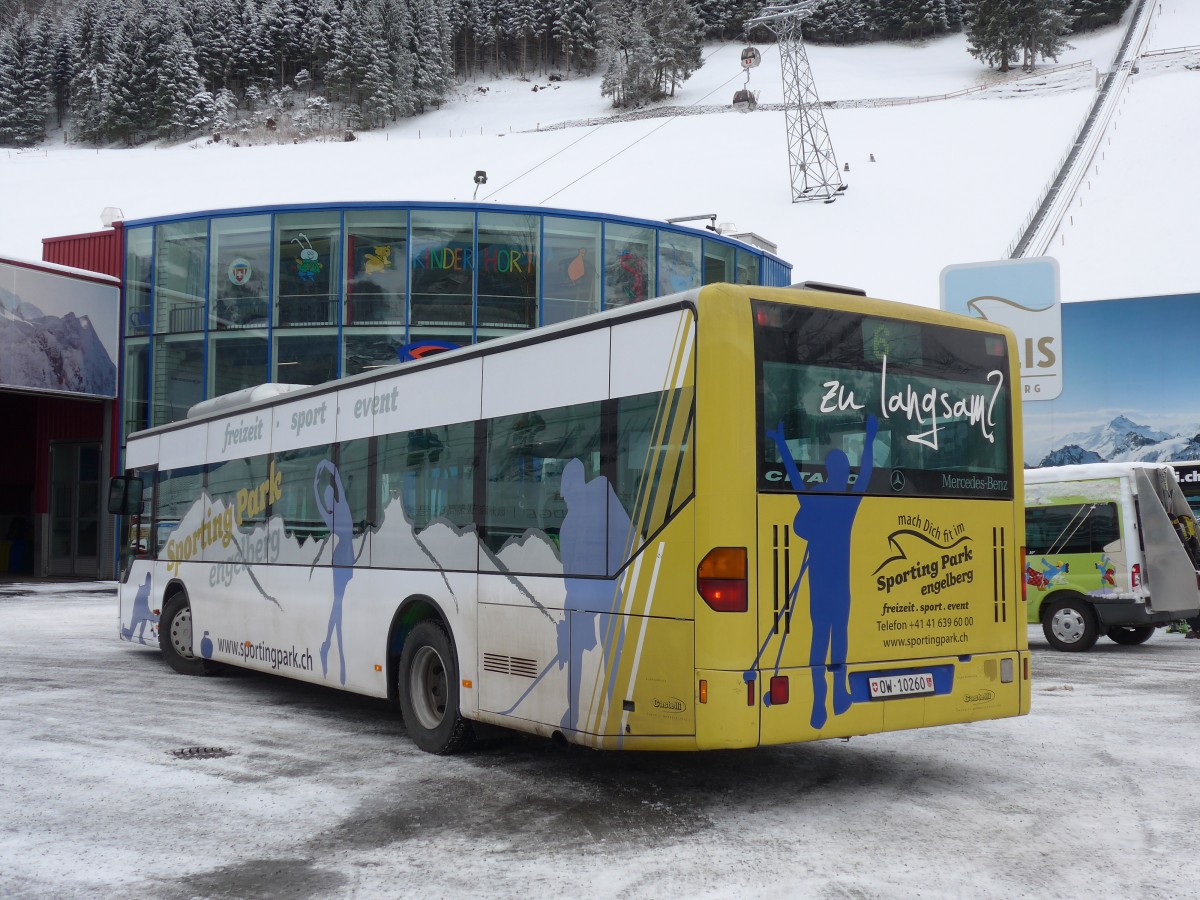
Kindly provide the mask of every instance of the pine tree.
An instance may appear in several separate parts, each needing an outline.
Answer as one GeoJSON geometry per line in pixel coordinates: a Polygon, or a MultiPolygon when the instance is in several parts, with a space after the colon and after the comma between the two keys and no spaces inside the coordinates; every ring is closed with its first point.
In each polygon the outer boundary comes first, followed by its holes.
{"type": "Polygon", "coordinates": [[[42,67],[44,52],[38,44],[34,27],[23,14],[18,14],[11,24],[0,36],[0,144],[12,146],[31,146],[44,139],[46,122],[51,109],[48,74],[42,67]]]}
{"type": "Polygon", "coordinates": [[[674,96],[675,88],[702,66],[703,25],[685,0],[646,0],[645,18],[652,45],[656,91],[674,96]]]}
{"type": "Polygon", "coordinates": [[[231,129],[235,120],[237,105],[237,100],[232,90],[226,87],[219,90],[215,95],[213,99],[211,118],[211,125],[216,132],[224,132],[231,129]]]}
{"type": "Polygon", "coordinates": [[[70,127],[72,139],[85,142],[99,142],[104,140],[107,126],[105,118],[111,73],[110,57],[122,19],[122,11],[117,4],[108,0],[82,0],[73,10],[67,26],[71,44],[70,127]]]}
{"type": "Polygon", "coordinates": [[[302,24],[301,37],[302,53],[307,61],[302,67],[308,71],[311,78],[318,83],[323,83],[326,76],[326,68],[332,53],[332,38],[339,15],[339,7],[338,0],[314,0],[302,24]]]}
{"type": "Polygon", "coordinates": [[[196,97],[203,92],[203,84],[190,41],[182,32],[177,32],[166,45],[166,52],[157,68],[155,90],[155,127],[160,137],[171,138],[180,137],[199,127],[196,121],[196,97]]]}
{"type": "Polygon", "coordinates": [[[1019,58],[1023,44],[1016,5],[1012,0],[977,0],[967,31],[969,53],[989,65],[996,65],[1002,73],[1009,71],[1013,62],[1019,58]]]}
{"type": "Polygon", "coordinates": [[[237,20],[238,7],[234,0],[191,0],[183,15],[189,23],[189,30],[197,65],[207,89],[213,94],[228,86],[235,70],[237,51],[234,42],[234,31],[229,24],[237,20]]]}
{"type": "Polygon", "coordinates": [[[654,74],[654,43],[647,26],[645,12],[636,0],[612,0],[600,22],[599,35],[604,63],[604,73],[601,83],[601,96],[612,96],[614,108],[638,107],[661,96],[654,74]]]}
{"type": "Polygon", "coordinates": [[[526,76],[530,68],[530,49],[539,32],[539,11],[536,0],[514,0],[509,9],[509,15],[506,25],[506,36],[516,44],[516,68],[521,76],[526,76]]]}
{"type": "Polygon", "coordinates": [[[1056,61],[1059,54],[1068,47],[1064,36],[1069,32],[1066,0],[1020,0],[1018,15],[1024,69],[1032,70],[1038,56],[1056,61]]]}
{"type": "Polygon", "coordinates": [[[453,81],[453,70],[448,52],[451,45],[449,24],[444,15],[443,8],[434,0],[415,0],[410,8],[411,34],[408,49],[414,58],[411,96],[414,110],[419,113],[439,104],[449,91],[453,81]]]}
{"type": "Polygon", "coordinates": [[[843,44],[866,40],[868,32],[867,19],[864,6],[861,0],[830,0],[815,11],[803,24],[803,35],[806,40],[843,44]]]}
{"type": "Polygon", "coordinates": [[[1098,28],[1118,21],[1130,4],[1132,0],[1070,0],[1067,10],[1071,31],[1077,33],[1098,28]]]}
{"type": "Polygon", "coordinates": [[[135,4],[129,11],[118,34],[110,57],[107,88],[104,98],[102,139],[112,141],[120,141],[127,146],[134,146],[153,124],[155,87],[148,71],[142,28],[144,20],[142,4],[135,4]]]}
{"type": "Polygon", "coordinates": [[[556,8],[556,20],[554,34],[566,58],[566,68],[569,73],[573,66],[577,71],[585,73],[594,70],[597,54],[597,26],[595,18],[595,6],[588,0],[558,0],[556,8]]]}
{"type": "Polygon", "coordinates": [[[237,8],[233,27],[240,38],[233,46],[232,71],[230,81],[235,90],[244,90],[250,84],[259,80],[269,80],[272,69],[271,48],[259,7],[255,0],[242,0],[237,8]]]}
{"type": "Polygon", "coordinates": [[[56,31],[53,37],[50,82],[57,125],[62,126],[69,107],[71,84],[74,73],[71,37],[69,26],[64,26],[56,31]]]}
{"type": "Polygon", "coordinates": [[[213,125],[216,111],[215,98],[211,92],[204,90],[196,93],[188,102],[186,115],[187,131],[198,131],[206,129],[213,125]]]}
{"type": "Polygon", "coordinates": [[[391,59],[392,55],[383,37],[379,36],[375,39],[368,68],[365,74],[361,88],[362,97],[361,106],[361,127],[368,128],[381,127],[395,117],[397,105],[396,85],[394,80],[391,59]]]}

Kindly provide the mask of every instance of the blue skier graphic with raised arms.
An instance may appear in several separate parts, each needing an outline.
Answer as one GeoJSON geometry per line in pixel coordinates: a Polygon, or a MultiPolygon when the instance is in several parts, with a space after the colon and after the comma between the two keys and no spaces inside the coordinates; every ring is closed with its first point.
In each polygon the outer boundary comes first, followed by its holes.
{"type": "Polygon", "coordinates": [[[327,540],[332,541],[333,598],[326,638],[319,648],[323,676],[328,676],[328,655],[336,631],[340,665],[340,683],[344,686],[346,682],[346,664],[342,625],[343,599],[346,586],[354,574],[353,519],[340,474],[334,464],[328,460],[321,460],[317,465],[314,478],[314,490],[320,515],[331,532],[327,540]]]}
{"type": "Polygon", "coordinates": [[[870,480],[873,464],[873,445],[878,427],[876,416],[868,415],[866,422],[866,440],[857,477],[851,485],[849,459],[841,449],[831,449],[825,459],[826,478],[823,484],[810,486],[805,483],[785,439],[783,424],[766,433],[778,449],[800,506],[793,521],[793,531],[807,543],[800,571],[789,591],[791,599],[797,595],[800,584],[807,575],[809,591],[809,612],[813,630],[809,658],[813,690],[813,704],[810,723],[817,730],[827,722],[826,700],[827,694],[826,665],[833,670],[833,711],[837,716],[851,709],[852,701],[844,668],[848,653],[848,631],[851,601],[850,582],[850,557],[851,535],[861,500],[870,480]]]}

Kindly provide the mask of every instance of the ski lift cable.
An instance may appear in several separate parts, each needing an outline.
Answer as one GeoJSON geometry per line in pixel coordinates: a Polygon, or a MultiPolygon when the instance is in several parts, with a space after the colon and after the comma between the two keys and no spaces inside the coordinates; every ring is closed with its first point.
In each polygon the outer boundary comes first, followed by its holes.
{"type": "MultiPolygon", "coordinates": [[[[584,134],[579,138],[538,162],[531,167],[495,189],[484,197],[485,202],[550,161],[596,133],[611,122],[602,122],[584,134]]],[[[544,203],[634,146],[677,118],[679,114],[670,117],[661,125],[636,140],[541,201],[544,203]]],[[[680,108],[684,111],[698,105],[723,88],[731,81],[738,77],[739,73],[734,75],[688,106],[680,108]]],[[[726,47],[729,42],[724,42],[716,47],[705,59],[705,61],[726,47]]]]}
{"type": "MultiPolygon", "coordinates": [[[[584,179],[616,158],[679,118],[681,114],[677,113],[626,146],[600,162],[558,190],[544,198],[540,203],[544,204],[556,196],[584,179]]],[[[732,76],[714,88],[708,93],[687,107],[681,107],[685,110],[696,106],[718,91],[725,88],[729,82],[737,78],[740,73],[732,76]]]]}
{"type": "MultiPolygon", "coordinates": [[[[602,122],[598,125],[575,140],[531,167],[486,195],[483,200],[489,200],[505,189],[571,148],[596,133],[610,122],[602,122]]],[[[719,45],[704,59],[706,61],[726,46],[727,42],[719,45]]]]}

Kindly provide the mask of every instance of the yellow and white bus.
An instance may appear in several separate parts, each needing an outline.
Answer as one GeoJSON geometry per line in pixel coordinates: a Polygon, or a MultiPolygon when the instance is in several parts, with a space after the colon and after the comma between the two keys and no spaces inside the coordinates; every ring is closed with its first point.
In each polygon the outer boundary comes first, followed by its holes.
{"type": "Polygon", "coordinates": [[[109,505],[130,515],[134,541],[120,586],[122,638],[159,647],[172,668],[197,675],[231,664],[397,701],[415,744],[431,752],[451,752],[469,743],[474,723],[488,723],[598,748],[685,750],[758,746],[1021,715],[1030,699],[1026,626],[1021,601],[1022,486],[1012,385],[1019,384],[1011,333],[981,321],[815,286],[778,289],[718,284],[311,388],[262,387],[200,404],[187,420],[133,435],[126,446],[127,475],[114,481],[109,505]]]}

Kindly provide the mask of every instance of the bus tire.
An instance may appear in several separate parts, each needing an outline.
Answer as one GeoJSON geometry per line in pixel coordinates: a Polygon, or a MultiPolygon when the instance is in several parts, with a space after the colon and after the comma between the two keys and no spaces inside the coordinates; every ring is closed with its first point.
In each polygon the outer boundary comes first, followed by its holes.
{"type": "Polygon", "coordinates": [[[1044,635],[1051,646],[1057,650],[1071,652],[1082,652],[1091,649],[1099,638],[1099,628],[1096,615],[1090,604],[1080,597],[1070,597],[1058,600],[1047,605],[1042,616],[1042,624],[1044,635]]]}
{"type": "Polygon", "coordinates": [[[470,724],[461,717],[459,707],[459,679],[456,657],[445,629],[436,619],[426,619],[416,624],[406,639],[400,656],[398,694],[401,711],[409,735],[420,750],[436,754],[449,754],[461,751],[473,742],[474,734],[470,724]]]}
{"type": "Polygon", "coordinates": [[[192,649],[193,639],[190,604],[184,592],[176,592],[167,599],[159,623],[159,642],[161,651],[168,664],[178,673],[188,675],[201,676],[213,673],[217,668],[214,664],[195,654],[192,649]]]}
{"type": "Polygon", "coordinates": [[[1156,627],[1152,625],[1145,625],[1141,626],[1114,626],[1109,628],[1106,633],[1109,638],[1120,645],[1138,645],[1147,641],[1156,632],[1156,627]]]}

